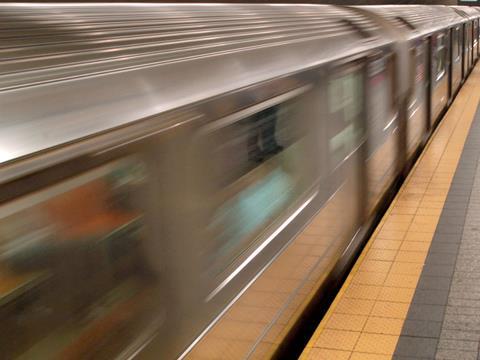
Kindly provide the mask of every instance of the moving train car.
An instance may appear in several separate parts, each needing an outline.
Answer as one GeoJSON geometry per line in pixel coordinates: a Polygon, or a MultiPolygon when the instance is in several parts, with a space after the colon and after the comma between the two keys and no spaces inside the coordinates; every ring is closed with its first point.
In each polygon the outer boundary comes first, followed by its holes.
{"type": "Polygon", "coordinates": [[[338,7],[327,5],[128,4],[5,4],[0,4],[1,36],[0,97],[0,351],[3,358],[37,358],[100,359],[123,358],[161,359],[264,358],[279,356],[288,349],[314,304],[347,269],[379,215],[455,95],[477,58],[472,54],[479,41],[471,12],[444,7],[338,7]]]}
{"type": "Polygon", "coordinates": [[[467,19],[467,20],[464,26],[465,50],[463,50],[467,52],[466,60],[467,64],[467,71],[471,70],[473,64],[477,61],[479,54],[479,38],[480,34],[479,29],[480,14],[475,8],[467,6],[453,6],[452,8],[458,13],[467,19]]]}
{"type": "Polygon", "coordinates": [[[408,106],[407,119],[407,153],[411,156],[417,148],[420,141],[425,134],[432,131],[459,88],[462,74],[461,52],[462,36],[462,27],[466,21],[463,17],[448,7],[415,5],[409,6],[368,6],[368,10],[377,13],[386,19],[397,29],[403,31],[408,42],[410,78],[412,92],[408,106]]]}

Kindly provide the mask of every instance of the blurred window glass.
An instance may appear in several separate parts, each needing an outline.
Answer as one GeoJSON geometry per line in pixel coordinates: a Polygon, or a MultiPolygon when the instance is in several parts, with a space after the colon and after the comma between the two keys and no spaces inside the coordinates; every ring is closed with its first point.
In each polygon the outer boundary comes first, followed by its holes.
{"type": "Polygon", "coordinates": [[[223,272],[241,255],[249,248],[266,228],[281,217],[299,196],[307,190],[308,185],[305,175],[299,166],[308,155],[305,142],[306,126],[306,117],[302,113],[301,99],[296,98],[268,108],[247,117],[240,119],[209,134],[207,141],[210,145],[216,194],[215,209],[210,222],[209,228],[213,241],[213,250],[208,253],[217,275],[223,272]]]}
{"type": "Polygon", "coordinates": [[[474,25],[474,36],[473,41],[474,39],[474,43],[476,46],[478,39],[478,22],[479,21],[475,20],[474,25]]]}
{"type": "Polygon", "coordinates": [[[332,162],[332,167],[335,167],[343,161],[358,145],[363,131],[361,119],[363,112],[364,82],[363,77],[363,70],[356,67],[346,71],[343,70],[331,77],[328,86],[328,97],[329,119],[328,125],[329,137],[329,146],[332,162]]]}
{"type": "Polygon", "coordinates": [[[145,238],[143,191],[148,178],[145,164],[137,157],[128,157],[102,166],[0,206],[0,347],[3,358],[45,359],[50,358],[82,359],[86,358],[109,359],[116,356],[141,335],[147,324],[152,324],[156,316],[162,317],[155,275],[147,268],[143,249],[145,238]]]}
{"type": "Polygon", "coordinates": [[[426,66],[426,59],[425,46],[422,42],[422,44],[416,47],[415,58],[415,66],[416,70],[415,79],[415,94],[416,92],[415,100],[420,102],[424,101],[425,93],[425,82],[426,76],[425,72],[426,66]]]}
{"type": "Polygon", "coordinates": [[[452,32],[452,43],[453,59],[456,63],[459,59],[461,54],[461,52],[460,29],[458,28],[454,28],[452,32]]]}
{"type": "Polygon", "coordinates": [[[395,112],[394,105],[395,89],[394,80],[395,74],[393,61],[391,56],[382,54],[377,59],[370,61],[368,65],[369,97],[368,102],[369,126],[368,130],[371,135],[368,148],[368,156],[372,155],[385,140],[384,132],[392,126],[395,112]]]}
{"type": "Polygon", "coordinates": [[[446,73],[447,49],[446,43],[446,38],[444,34],[440,34],[436,36],[434,61],[435,61],[436,80],[438,81],[444,77],[446,73]]]}

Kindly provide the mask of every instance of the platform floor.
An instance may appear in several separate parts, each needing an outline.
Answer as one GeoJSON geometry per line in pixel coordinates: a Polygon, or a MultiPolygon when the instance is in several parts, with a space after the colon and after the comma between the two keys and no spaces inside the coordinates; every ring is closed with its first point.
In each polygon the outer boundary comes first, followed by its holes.
{"type": "Polygon", "coordinates": [[[331,360],[392,359],[451,359],[460,360],[479,359],[480,335],[480,167],[476,168],[480,158],[480,113],[477,109],[480,97],[480,67],[477,66],[466,82],[369,241],[329,310],[302,354],[301,359],[331,360]]]}

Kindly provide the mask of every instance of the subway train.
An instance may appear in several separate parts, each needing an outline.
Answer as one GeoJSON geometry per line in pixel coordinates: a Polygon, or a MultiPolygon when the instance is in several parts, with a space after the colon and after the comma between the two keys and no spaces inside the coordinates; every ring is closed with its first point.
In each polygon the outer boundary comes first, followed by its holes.
{"type": "Polygon", "coordinates": [[[479,57],[479,12],[476,8],[416,5],[339,7],[330,5],[243,4],[126,4],[4,3],[0,5],[0,287],[0,357],[7,359],[103,359],[120,358],[159,359],[253,359],[281,357],[299,333],[312,305],[327,295],[328,284],[344,273],[469,74],[479,57]]]}

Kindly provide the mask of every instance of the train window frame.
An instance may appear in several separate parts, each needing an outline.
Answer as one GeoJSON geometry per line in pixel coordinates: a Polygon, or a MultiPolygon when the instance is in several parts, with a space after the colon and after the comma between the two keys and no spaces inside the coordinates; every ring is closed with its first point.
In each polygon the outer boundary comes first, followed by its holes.
{"type": "Polygon", "coordinates": [[[461,30],[460,26],[456,26],[452,28],[452,33],[451,40],[452,46],[451,50],[452,54],[452,58],[453,62],[458,62],[461,60],[462,48],[463,48],[461,38],[461,30]]]}
{"type": "MultiPolygon", "coordinates": [[[[269,221],[258,231],[234,257],[214,278],[211,289],[205,299],[208,303],[215,298],[225,296],[228,290],[236,287],[237,278],[252,265],[262,267],[267,265],[263,262],[272,260],[262,258],[266,257],[264,250],[269,247],[280,234],[300,213],[313,199],[319,190],[314,190],[315,181],[312,176],[311,182],[297,198],[290,205],[269,221]]],[[[201,126],[196,132],[192,147],[194,149],[202,149],[201,152],[206,152],[205,141],[212,134],[270,108],[295,100],[307,101],[301,97],[307,97],[315,90],[315,83],[305,76],[297,76],[298,83],[291,89],[272,96],[265,93],[266,97],[252,102],[249,106],[211,121],[201,126]]],[[[265,83],[254,85],[247,90],[254,91],[258,88],[266,87],[273,91],[279,91],[271,85],[284,79],[275,79],[265,83]]],[[[223,96],[241,96],[243,89],[236,93],[223,96]]],[[[313,69],[306,72],[310,74],[315,74],[313,69]]],[[[282,247],[286,244],[282,243],[282,247]]]]}
{"type": "Polygon", "coordinates": [[[429,58],[428,60],[429,52],[429,42],[428,38],[422,38],[417,42],[415,44],[415,67],[414,71],[415,83],[415,97],[417,97],[418,92],[421,91],[424,93],[422,99],[424,102],[427,96],[427,92],[426,88],[428,84],[428,68],[429,58]],[[419,58],[422,64],[421,73],[422,76],[419,81],[417,81],[418,71],[419,70],[417,62],[419,58]]]}
{"type": "Polygon", "coordinates": [[[391,104],[391,110],[393,113],[398,115],[398,83],[399,83],[398,79],[397,64],[398,60],[396,54],[393,52],[387,55],[387,72],[391,74],[390,92],[391,104]]]}
{"type": "Polygon", "coordinates": [[[446,44],[447,42],[447,34],[444,32],[440,32],[435,35],[435,50],[434,52],[436,68],[435,69],[435,82],[440,82],[444,78],[447,72],[448,49],[446,44]],[[439,54],[441,54],[442,62],[442,67],[439,72],[438,66],[439,54]]]}
{"type": "MultiPolygon", "coordinates": [[[[77,180],[82,182],[94,173],[102,172],[106,168],[130,158],[141,156],[148,168],[147,172],[153,178],[148,181],[148,188],[152,186],[157,175],[150,157],[152,151],[158,142],[159,133],[144,133],[142,136],[118,139],[114,144],[105,142],[97,148],[90,152],[82,153],[69,159],[15,178],[0,185],[0,210],[5,206],[15,205],[19,202],[25,201],[32,197],[40,204],[54,197],[59,190],[61,194],[70,192],[69,188],[75,189],[77,180]]],[[[150,325],[133,337],[116,355],[123,355],[138,351],[135,344],[149,339],[156,331],[161,329],[150,325]]],[[[145,222],[148,227],[157,227],[150,217],[157,208],[148,200],[141,207],[145,212],[145,222]]],[[[79,143],[91,143],[91,141],[98,141],[101,135],[92,139],[80,140],[79,143]]],[[[68,145],[59,149],[54,149],[67,153],[71,150],[68,145]]],[[[160,313],[155,312],[151,314],[154,321],[160,313]]],[[[127,127],[135,133],[132,129],[136,125],[131,125],[127,127]]],[[[57,351],[62,348],[56,348],[52,351],[57,351]]],[[[45,153],[37,156],[41,158],[45,153]]],[[[110,133],[116,133],[115,129],[110,133]]],[[[36,158],[30,158],[30,162],[36,158]]]]}
{"type": "Polygon", "coordinates": [[[106,157],[114,151],[120,152],[128,146],[133,146],[140,141],[158,137],[178,129],[179,125],[191,123],[202,118],[202,113],[191,107],[184,108],[139,119],[133,123],[118,127],[84,138],[80,138],[70,143],[59,145],[37,153],[33,153],[26,157],[0,165],[0,190],[5,186],[8,191],[0,191],[0,202],[21,195],[23,187],[8,187],[13,182],[21,180],[22,184],[33,175],[40,176],[40,182],[30,182],[29,186],[36,189],[38,185],[45,183],[45,173],[54,174],[61,168],[69,173],[75,173],[77,168],[88,167],[90,163],[94,164],[99,159],[106,157]]]}
{"type": "Polygon", "coordinates": [[[471,22],[469,21],[465,23],[466,41],[466,49],[469,49],[466,51],[470,51],[472,46],[473,46],[473,38],[472,40],[473,32],[473,27],[471,22]]]}
{"type": "MultiPolygon", "coordinates": [[[[381,51],[370,56],[366,65],[367,79],[368,81],[371,77],[369,66],[378,61],[383,61],[383,69],[380,71],[375,73],[375,75],[379,73],[384,72],[387,78],[390,77],[391,81],[390,81],[388,89],[389,98],[390,102],[388,111],[393,114],[398,112],[397,97],[397,82],[396,59],[395,53],[391,51],[381,51]]],[[[386,124],[390,123],[390,119],[388,119],[386,124]]]]}
{"type": "Polygon", "coordinates": [[[468,21],[467,21],[462,24],[462,57],[463,64],[462,66],[464,75],[468,70],[469,54],[469,47],[468,26],[468,21]]]}
{"type": "Polygon", "coordinates": [[[418,49],[419,45],[413,44],[409,50],[409,60],[410,64],[409,69],[409,85],[412,90],[409,93],[409,108],[417,103],[416,89],[417,85],[417,58],[419,54],[419,50],[418,49]]]}
{"type": "Polygon", "coordinates": [[[220,129],[231,125],[248,117],[274,106],[293,99],[313,89],[313,85],[307,84],[286,92],[280,95],[278,95],[250,106],[247,108],[221,118],[222,119],[215,120],[208,124],[203,126],[198,132],[198,136],[202,137],[220,129]]]}
{"type": "Polygon", "coordinates": [[[0,184],[0,206],[5,203],[19,197],[25,196],[29,194],[50,186],[93,169],[99,167],[124,156],[128,156],[128,152],[123,149],[107,150],[105,152],[99,149],[100,153],[95,154],[96,151],[78,156],[72,158],[66,161],[60,162],[42,169],[16,177],[9,181],[0,184]]]}
{"type": "MultiPolygon", "coordinates": [[[[361,84],[362,92],[362,96],[360,96],[360,109],[355,123],[360,126],[360,132],[356,138],[356,142],[352,149],[340,160],[333,163],[329,144],[329,165],[330,172],[335,172],[362,146],[365,141],[366,125],[366,118],[368,90],[367,81],[367,73],[368,57],[372,55],[370,54],[344,59],[343,61],[332,64],[328,70],[328,75],[326,78],[326,94],[329,98],[329,86],[333,76],[351,73],[356,70],[359,70],[362,78],[361,84]]],[[[330,104],[328,98],[326,102],[327,113],[326,117],[327,125],[327,140],[330,145],[331,138],[331,125],[330,104]]]]}
{"type": "Polygon", "coordinates": [[[478,34],[477,36],[479,27],[478,19],[475,19],[473,27],[473,33],[474,43],[476,43],[478,39],[478,34]]]}

